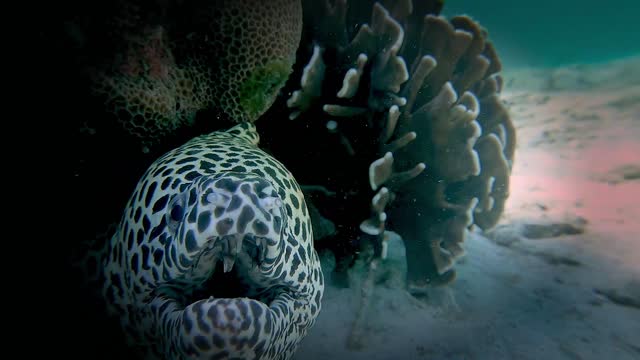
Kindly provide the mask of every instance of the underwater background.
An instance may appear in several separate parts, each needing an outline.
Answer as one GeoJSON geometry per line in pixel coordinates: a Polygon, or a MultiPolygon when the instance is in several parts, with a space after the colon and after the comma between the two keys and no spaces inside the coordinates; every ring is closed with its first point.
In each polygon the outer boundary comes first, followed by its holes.
{"type": "Polygon", "coordinates": [[[593,0],[565,0],[511,1],[505,0],[483,1],[447,0],[443,10],[444,15],[467,14],[473,17],[489,30],[491,39],[501,51],[506,68],[527,66],[544,67],[581,63],[601,62],[613,59],[640,54],[640,42],[638,32],[638,15],[640,5],[637,1],[625,0],[609,3],[593,0]]]}
{"type": "MultiPolygon", "coordinates": [[[[40,93],[49,94],[39,112],[51,109],[68,120],[55,128],[60,132],[65,182],[78,213],[69,241],[56,248],[65,259],[98,248],[114,233],[114,221],[127,212],[126,201],[151,161],[200,134],[228,129],[237,115],[256,123],[261,148],[288,167],[304,190],[325,283],[321,311],[291,359],[564,360],[640,360],[640,108],[640,44],[638,32],[639,2],[627,0],[611,3],[572,0],[506,1],[447,0],[440,11],[438,0],[413,0],[445,18],[432,21],[435,29],[460,14],[471,16],[451,22],[482,40],[482,53],[472,53],[455,67],[443,60],[430,77],[402,95],[417,98],[415,109],[428,105],[420,120],[381,136],[394,107],[412,116],[396,93],[418,77],[410,66],[405,80],[388,45],[399,36],[389,19],[377,13],[382,35],[364,46],[367,64],[336,51],[334,32],[317,30],[337,24],[323,21],[320,11],[306,13],[303,24],[286,27],[290,18],[278,15],[270,30],[247,35],[232,43],[250,55],[240,57],[224,35],[212,51],[208,23],[220,18],[214,11],[183,13],[163,9],[168,3],[182,10],[226,1],[106,0],[94,4],[83,2],[48,3],[62,15],[43,14],[36,59],[49,58],[49,65],[33,71],[45,82],[40,93]],[[133,25],[120,21],[129,3],[152,8],[133,25]],[[298,50],[294,31],[262,41],[260,36],[281,30],[305,28],[298,50]],[[398,176],[410,182],[424,171],[426,180],[408,188],[394,187],[398,176]],[[419,150],[397,141],[416,131],[419,150]],[[474,75],[474,59],[482,57],[490,64],[474,75]],[[218,60],[239,62],[219,73],[218,60]],[[391,165],[386,151],[392,152],[403,173],[391,165]],[[465,114],[448,113],[452,104],[460,104],[465,114]],[[489,32],[488,39],[476,31],[474,20],[489,32]],[[193,42],[173,44],[175,33],[193,42]],[[390,62],[381,70],[372,65],[381,58],[390,62]],[[326,52],[318,56],[313,45],[317,39],[326,52]],[[255,58],[251,71],[235,71],[255,58]],[[487,148],[467,146],[482,138],[487,148]],[[336,96],[342,85],[351,98],[336,96]],[[482,205],[467,200],[480,193],[482,205]],[[370,78],[381,77],[374,92],[370,78]],[[307,69],[319,70],[305,78],[307,69]]],[[[101,296],[95,297],[96,284],[86,285],[73,264],[66,264],[62,279],[73,279],[58,298],[60,323],[74,324],[54,348],[64,354],[110,359],[130,357],[119,322],[106,316],[101,296]]],[[[374,1],[348,0],[354,10],[347,19],[346,40],[351,40],[365,22],[371,24],[374,1]]],[[[308,6],[341,1],[303,0],[308,6]]],[[[82,258],[95,271],[102,263],[82,258]]],[[[136,235],[137,246],[146,239],[141,229],[136,235]]],[[[155,265],[162,263],[162,252],[154,252],[155,265]]],[[[408,47],[405,60],[420,54],[408,47]]],[[[255,0],[225,2],[245,5],[255,0]]],[[[258,11],[250,16],[269,20],[258,11]]]]}

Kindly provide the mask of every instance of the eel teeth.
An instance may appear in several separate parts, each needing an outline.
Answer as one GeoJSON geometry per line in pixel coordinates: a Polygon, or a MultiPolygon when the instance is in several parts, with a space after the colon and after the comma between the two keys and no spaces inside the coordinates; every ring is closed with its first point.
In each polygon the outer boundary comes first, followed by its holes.
{"type": "Polygon", "coordinates": [[[233,235],[228,239],[229,243],[229,248],[232,256],[237,256],[237,255],[240,251],[242,247],[243,235],[239,234],[234,234],[236,235],[233,235]]]}
{"type": "Polygon", "coordinates": [[[267,251],[267,239],[261,237],[256,239],[256,244],[258,251],[258,259],[261,264],[264,260],[265,260],[267,251]]]}
{"type": "Polygon", "coordinates": [[[241,256],[240,252],[244,250],[244,258],[248,257],[254,266],[263,262],[267,255],[267,251],[268,239],[263,237],[257,237],[253,234],[234,234],[222,238],[215,246],[209,245],[211,247],[216,251],[216,259],[222,260],[223,264],[223,271],[226,273],[230,272],[239,256],[241,256]]]}
{"type": "Polygon", "coordinates": [[[244,244],[246,253],[249,257],[254,265],[258,265],[263,262],[266,257],[267,240],[262,237],[257,237],[252,234],[248,234],[245,239],[247,240],[244,244]]]}
{"type": "Polygon", "coordinates": [[[239,234],[233,234],[235,235],[228,236],[224,238],[223,243],[224,255],[222,256],[224,268],[224,272],[226,273],[232,270],[236,259],[242,247],[243,235],[239,234]]]}
{"type": "Polygon", "coordinates": [[[224,273],[227,273],[231,271],[235,263],[236,258],[231,256],[224,256],[223,259],[223,269],[224,273]]]}

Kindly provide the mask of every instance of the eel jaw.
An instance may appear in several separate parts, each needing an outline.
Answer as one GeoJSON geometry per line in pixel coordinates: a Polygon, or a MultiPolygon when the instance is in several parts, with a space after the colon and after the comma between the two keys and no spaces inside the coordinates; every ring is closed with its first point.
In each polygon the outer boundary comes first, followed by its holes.
{"type": "Polygon", "coordinates": [[[158,289],[171,288],[172,292],[156,291],[156,295],[164,295],[177,301],[185,307],[192,303],[202,299],[213,298],[249,298],[260,301],[269,306],[274,298],[280,292],[294,293],[296,289],[290,285],[279,283],[270,271],[264,271],[274,267],[273,258],[268,257],[269,251],[273,252],[275,245],[284,241],[280,235],[277,239],[261,236],[249,232],[245,234],[237,233],[221,236],[212,236],[203,241],[203,245],[193,259],[192,266],[174,281],[161,285],[158,289]]]}
{"type": "Polygon", "coordinates": [[[280,284],[259,269],[267,256],[267,245],[275,240],[248,233],[208,238],[194,262],[192,269],[180,283],[199,283],[191,289],[173,287],[172,295],[158,291],[150,304],[156,329],[163,352],[177,358],[269,358],[267,352],[280,351],[276,349],[282,341],[278,340],[292,322],[287,309],[292,309],[296,300],[296,290],[285,284],[280,284]],[[232,289],[238,283],[244,283],[247,287],[232,289]],[[180,294],[181,289],[189,295],[180,294]]]}
{"type": "Polygon", "coordinates": [[[298,325],[290,312],[309,301],[299,290],[300,284],[285,280],[286,266],[282,266],[285,244],[288,240],[287,213],[282,200],[273,185],[264,179],[248,174],[226,173],[224,177],[203,177],[169,203],[171,210],[165,215],[174,235],[173,244],[180,261],[170,280],[156,287],[147,303],[159,353],[170,354],[169,358],[255,358],[270,359],[286,349],[281,347],[297,338],[298,325]]]}
{"type": "MultiPolygon", "coordinates": [[[[290,322],[285,313],[276,307],[270,307],[259,301],[247,298],[215,299],[211,298],[197,301],[183,308],[174,300],[156,296],[149,304],[161,348],[160,351],[172,358],[228,358],[249,359],[272,358],[274,353],[279,352],[278,340],[290,322]]],[[[275,302],[292,302],[283,294],[275,302]]]]}

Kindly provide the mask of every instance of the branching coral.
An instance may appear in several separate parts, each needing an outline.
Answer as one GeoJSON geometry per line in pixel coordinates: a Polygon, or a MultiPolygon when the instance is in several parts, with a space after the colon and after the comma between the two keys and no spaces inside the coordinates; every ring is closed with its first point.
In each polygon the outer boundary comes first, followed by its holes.
{"type": "MultiPolygon", "coordinates": [[[[350,209],[328,217],[336,223],[337,235],[327,241],[340,241],[340,236],[352,237],[348,241],[358,246],[351,229],[357,223],[363,233],[376,236],[381,245],[385,228],[393,229],[403,237],[407,249],[408,287],[412,293],[422,293],[429,284],[447,283],[455,278],[454,263],[465,253],[462,244],[468,230],[474,224],[484,229],[494,226],[502,213],[508,194],[509,178],[515,147],[515,131],[507,111],[500,99],[501,79],[499,75],[501,64],[486,31],[468,16],[457,16],[448,20],[438,15],[442,4],[438,1],[390,1],[372,4],[370,20],[358,19],[363,3],[340,1],[304,1],[306,18],[303,36],[314,46],[299,50],[299,57],[310,59],[300,74],[302,78],[288,102],[294,124],[285,125],[301,133],[308,148],[312,140],[302,135],[310,130],[322,145],[318,145],[319,155],[304,157],[305,161],[316,160],[310,170],[300,170],[301,177],[327,180],[326,184],[339,194],[328,206],[350,209]],[[318,131],[329,129],[324,136],[318,131]],[[367,170],[362,163],[370,164],[367,170]]],[[[302,160],[290,155],[286,161],[292,163],[302,160]]],[[[321,212],[324,207],[320,200],[318,206],[321,212]]]]}

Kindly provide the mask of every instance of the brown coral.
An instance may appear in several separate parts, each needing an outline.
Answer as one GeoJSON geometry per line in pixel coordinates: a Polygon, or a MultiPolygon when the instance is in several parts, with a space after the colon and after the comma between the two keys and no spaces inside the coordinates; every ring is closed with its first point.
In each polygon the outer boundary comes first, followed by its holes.
{"type": "MultiPolygon", "coordinates": [[[[322,157],[314,164],[314,175],[331,179],[332,190],[345,193],[345,199],[375,198],[365,208],[373,215],[359,226],[367,235],[383,234],[385,228],[391,228],[403,237],[407,249],[408,285],[413,294],[422,292],[428,284],[447,283],[456,277],[452,266],[464,253],[462,243],[470,226],[475,224],[486,230],[497,223],[508,197],[509,178],[515,147],[515,130],[499,96],[501,64],[485,30],[468,16],[457,16],[448,20],[438,15],[442,3],[438,1],[413,2],[407,1],[372,3],[371,19],[353,29],[349,20],[358,17],[350,6],[364,6],[359,2],[335,1],[305,2],[306,10],[318,15],[306,29],[305,36],[315,40],[312,59],[305,68],[300,92],[294,92],[288,104],[292,109],[292,117],[304,122],[307,128],[320,130],[313,122],[324,123],[334,136],[333,148],[323,145],[322,157]],[[366,180],[362,178],[360,162],[371,163],[366,180]],[[343,170],[350,175],[335,174],[343,170]]],[[[356,215],[364,212],[342,201],[340,206],[351,210],[345,218],[332,217],[342,235],[353,236],[347,229],[356,215]]],[[[331,136],[321,141],[330,142],[331,136]]]]}
{"type": "Polygon", "coordinates": [[[493,47],[486,39],[487,33],[467,16],[457,16],[448,21],[440,17],[426,16],[418,53],[413,61],[411,79],[401,92],[408,100],[396,129],[396,137],[412,132],[418,134],[417,140],[397,152],[399,169],[410,167],[418,160],[431,165],[427,174],[407,185],[399,195],[394,211],[389,214],[393,223],[404,238],[408,256],[408,287],[414,293],[421,293],[429,283],[445,283],[454,279],[453,264],[464,252],[462,245],[468,227],[474,223],[484,229],[492,227],[498,220],[508,195],[508,183],[515,142],[515,131],[508,115],[498,96],[500,78],[493,75],[502,68],[493,47]],[[432,261],[424,261],[425,254],[432,261]],[[415,211],[406,211],[409,206],[415,211]]]}

